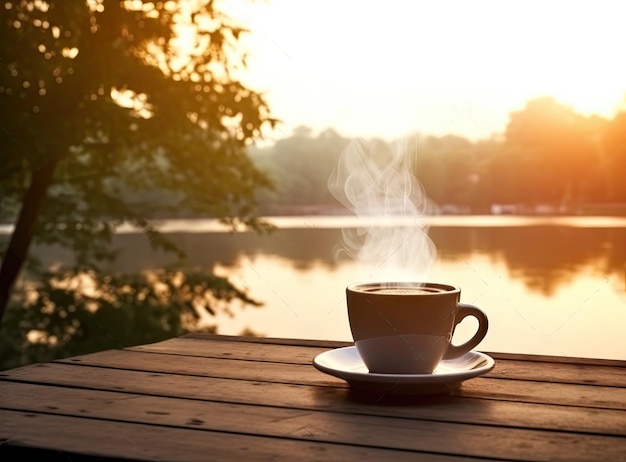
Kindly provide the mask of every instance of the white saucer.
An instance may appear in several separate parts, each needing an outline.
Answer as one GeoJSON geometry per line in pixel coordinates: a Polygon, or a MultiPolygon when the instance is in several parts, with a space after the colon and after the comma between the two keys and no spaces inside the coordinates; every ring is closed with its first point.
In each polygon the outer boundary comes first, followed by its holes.
{"type": "Polygon", "coordinates": [[[495,362],[493,358],[481,352],[471,351],[460,357],[452,360],[444,360],[440,363],[432,374],[388,374],[370,373],[361,358],[355,346],[351,346],[327,351],[316,356],[313,361],[314,366],[320,371],[343,379],[355,390],[389,394],[414,395],[447,393],[459,387],[463,381],[482,375],[493,369],[495,362]]]}

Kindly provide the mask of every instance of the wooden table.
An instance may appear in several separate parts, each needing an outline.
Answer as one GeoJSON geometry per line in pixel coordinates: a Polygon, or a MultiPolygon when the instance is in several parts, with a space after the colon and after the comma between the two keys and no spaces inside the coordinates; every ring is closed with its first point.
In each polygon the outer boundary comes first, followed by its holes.
{"type": "Polygon", "coordinates": [[[318,341],[263,339],[194,334],[154,344],[108,351],[10,370],[0,374],[0,460],[26,459],[26,455],[41,456],[40,460],[101,460],[105,458],[153,460],[323,460],[464,461],[482,459],[513,460],[626,461],[626,361],[593,360],[490,353],[497,366],[488,374],[464,382],[461,388],[448,395],[417,397],[367,396],[352,392],[344,381],[317,371],[311,364],[316,354],[345,344],[318,341]]]}

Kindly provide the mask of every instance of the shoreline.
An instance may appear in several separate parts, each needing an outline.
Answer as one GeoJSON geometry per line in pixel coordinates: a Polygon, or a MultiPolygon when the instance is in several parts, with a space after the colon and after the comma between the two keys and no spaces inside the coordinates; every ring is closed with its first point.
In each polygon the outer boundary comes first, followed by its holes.
{"type": "MultiPolygon", "coordinates": [[[[558,226],[600,228],[626,228],[626,215],[591,214],[444,214],[423,216],[383,215],[355,216],[344,209],[339,213],[315,213],[259,215],[259,219],[266,221],[280,229],[309,228],[357,228],[367,226],[376,226],[380,227],[393,226],[439,227],[507,227],[558,226]]],[[[182,217],[148,219],[149,223],[157,227],[161,233],[187,232],[192,233],[233,231],[230,227],[221,223],[218,218],[182,217]]],[[[139,233],[140,229],[128,224],[123,224],[116,230],[116,234],[139,233]]],[[[12,223],[1,223],[0,228],[0,236],[12,234],[14,226],[12,223]]],[[[245,227],[240,227],[236,232],[246,232],[245,227]]]]}

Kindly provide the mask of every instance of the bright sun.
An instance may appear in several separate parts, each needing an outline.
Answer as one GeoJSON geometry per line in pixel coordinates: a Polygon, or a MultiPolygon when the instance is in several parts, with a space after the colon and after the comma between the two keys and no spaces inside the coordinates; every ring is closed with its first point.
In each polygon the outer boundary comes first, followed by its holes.
{"type": "Polygon", "coordinates": [[[626,95],[626,61],[622,57],[626,34],[622,21],[626,16],[626,3],[621,1],[445,0],[366,2],[351,0],[268,0],[235,7],[233,2],[223,2],[224,7],[252,31],[245,43],[250,53],[249,73],[243,78],[254,88],[265,91],[274,112],[289,128],[303,123],[317,129],[332,127],[347,135],[396,137],[417,130],[434,134],[455,133],[474,138],[487,136],[503,130],[511,111],[519,109],[531,98],[548,95],[584,114],[596,113],[611,118],[626,95]]]}

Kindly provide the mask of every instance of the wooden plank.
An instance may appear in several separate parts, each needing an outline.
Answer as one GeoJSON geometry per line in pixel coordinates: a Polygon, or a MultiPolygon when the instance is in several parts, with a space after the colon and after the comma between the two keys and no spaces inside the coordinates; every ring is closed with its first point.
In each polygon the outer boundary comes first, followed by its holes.
{"type": "MultiPolygon", "coordinates": [[[[593,433],[625,435],[626,404],[621,408],[607,409],[600,412],[583,401],[580,395],[570,391],[571,385],[563,385],[548,395],[539,385],[535,383],[535,395],[539,394],[542,401],[546,402],[546,396],[555,400],[550,404],[518,402],[519,395],[498,380],[489,380],[483,390],[475,391],[482,386],[469,387],[457,396],[428,397],[415,400],[396,400],[390,397],[365,401],[345,388],[310,386],[239,379],[235,380],[197,376],[182,376],[166,373],[142,372],[60,364],[44,364],[15,370],[3,376],[24,382],[88,388],[96,390],[122,391],[135,394],[208,400],[242,404],[251,404],[302,409],[384,416],[392,416],[463,423],[485,424],[509,427],[523,427],[539,429],[552,429],[593,433]],[[477,394],[490,394],[490,399],[465,399],[477,394]],[[379,405],[372,406],[371,401],[379,405]],[[585,406],[576,406],[579,402],[585,406]]],[[[528,386],[522,382],[511,381],[512,386],[528,386]]],[[[595,400],[610,399],[611,394],[604,394],[595,400]]],[[[240,368],[241,372],[252,371],[250,367],[240,368]]]]}
{"type": "Polygon", "coordinates": [[[87,418],[14,411],[0,411],[0,440],[4,443],[0,448],[0,455],[10,453],[19,447],[48,449],[53,455],[74,454],[142,460],[160,461],[203,462],[209,460],[267,460],[338,461],[353,460],[376,461],[384,460],[454,462],[467,461],[467,458],[356,446],[305,441],[285,438],[279,440],[275,438],[210,431],[200,428],[179,428],[167,426],[136,424],[87,418]]]}
{"type": "Polygon", "coordinates": [[[502,400],[529,403],[545,403],[561,405],[608,409],[626,410],[626,389],[622,388],[539,382],[527,382],[516,380],[490,379],[486,377],[464,382],[461,388],[456,394],[464,397],[502,400]]]}
{"type": "MultiPolygon", "coordinates": [[[[455,394],[462,397],[505,400],[532,403],[542,403],[622,410],[626,409],[626,389],[620,388],[534,382],[527,382],[515,380],[492,379],[481,377],[466,382],[455,394]]],[[[55,365],[49,364],[42,364],[0,373],[0,377],[9,376],[18,380],[33,380],[53,384],[55,379],[66,385],[68,381],[81,384],[84,379],[97,381],[101,378],[114,385],[112,389],[124,389],[122,386],[109,381],[109,377],[116,377],[114,371],[108,371],[97,368],[83,367],[80,372],[70,372],[66,369],[50,369],[55,365]],[[65,374],[80,374],[80,377],[66,377],[65,374]]],[[[262,370],[263,365],[248,362],[245,367],[239,366],[239,378],[247,379],[253,369],[262,370]]],[[[286,383],[294,383],[293,374],[283,374],[272,379],[276,386],[286,383]]],[[[138,379],[161,375],[130,371],[125,371],[129,377],[137,375],[138,379]]],[[[202,377],[187,376],[180,379],[185,383],[207,381],[202,377]]],[[[220,364],[213,372],[217,375],[223,375],[220,364]]],[[[124,387],[133,384],[133,380],[123,382],[124,387]]],[[[63,367],[61,363],[56,367],[63,367]]]]}
{"type": "MultiPolygon", "coordinates": [[[[315,355],[328,350],[328,348],[282,345],[270,343],[260,343],[251,348],[249,342],[240,342],[233,339],[227,341],[202,337],[185,337],[172,339],[154,344],[128,348],[128,350],[193,356],[275,362],[310,365],[315,355]]],[[[547,364],[537,361],[497,360],[496,366],[488,377],[524,380],[529,380],[556,383],[576,383],[607,386],[626,387],[626,367],[620,369],[615,365],[586,365],[563,363],[558,362],[547,364]]]]}
{"type": "MultiPolygon", "coordinates": [[[[175,355],[178,361],[197,356],[203,358],[224,358],[238,360],[289,363],[310,366],[315,355],[321,352],[316,349],[312,352],[302,347],[280,346],[272,346],[265,344],[258,348],[245,343],[210,341],[199,344],[192,340],[185,343],[168,341],[153,345],[130,348],[126,351],[175,355]],[[180,351],[190,351],[191,355],[180,355],[180,351]]],[[[568,364],[557,363],[549,364],[527,361],[500,360],[487,377],[557,383],[565,383],[622,387],[626,387],[626,369],[607,366],[568,364]]],[[[97,361],[113,360],[117,350],[109,351],[63,360],[84,364],[93,364],[97,361]]],[[[207,363],[204,367],[196,370],[203,370],[211,365],[207,363]]],[[[267,366],[268,369],[275,370],[275,367],[267,366]]]]}
{"type": "MultiPolygon", "coordinates": [[[[168,356],[169,360],[165,359],[163,354],[157,354],[140,351],[127,351],[111,350],[108,351],[62,361],[61,362],[104,367],[109,367],[156,372],[252,380],[310,385],[348,387],[343,380],[325,375],[308,365],[262,362],[242,367],[240,360],[184,356],[168,356]]],[[[473,387],[474,380],[465,383],[461,390],[456,393],[462,396],[471,396],[475,398],[502,399],[531,402],[544,402],[547,396],[557,397],[568,389],[560,390],[557,384],[519,383],[512,385],[508,381],[501,384],[491,381],[489,387],[482,386],[473,387]]],[[[586,406],[586,401],[573,403],[569,401],[564,404],[586,406]]],[[[605,403],[596,403],[596,407],[614,407],[605,403]]],[[[498,368],[511,369],[504,360],[504,364],[499,364],[498,368]]],[[[586,376],[584,368],[578,369],[578,374],[586,376]]],[[[616,389],[616,396],[620,396],[620,391],[616,389]]],[[[594,368],[598,366],[584,366],[594,368]]],[[[561,383],[568,383],[565,379],[561,383]]],[[[621,395],[626,395],[622,390],[621,395]]]]}
{"type": "Polygon", "coordinates": [[[496,368],[490,373],[490,377],[556,383],[564,383],[596,385],[619,387],[626,387],[626,367],[575,364],[565,363],[542,363],[534,361],[502,360],[497,360],[496,368]]]}
{"type": "Polygon", "coordinates": [[[7,397],[1,399],[2,407],[29,412],[40,412],[79,417],[87,415],[93,418],[129,423],[146,423],[170,427],[182,427],[256,436],[266,436],[381,448],[390,448],[431,453],[441,451],[460,456],[508,458],[519,460],[539,456],[543,459],[556,460],[616,460],[626,452],[626,438],[579,434],[561,432],[495,428],[489,426],[434,422],[402,418],[373,416],[232,404],[128,394],[26,384],[7,384],[2,385],[7,397]],[[564,454],[564,449],[577,447],[576,453],[564,454]],[[451,445],[441,443],[446,438],[453,441],[451,445]]]}
{"type": "MultiPolygon", "coordinates": [[[[282,338],[242,336],[225,335],[210,333],[199,332],[184,335],[178,338],[226,341],[253,343],[264,343],[282,345],[289,345],[308,346],[329,349],[353,345],[353,342],[343,341],[282,338]]],[[[626,360],[620,360],[596,358],[575,357],[529,354],[494,352],[484,352],[496,359],[548,363],[578,364],[587,365],[595,365],[615,367],[626,367],[626,360]]]]}
{"type": "Polygon", "coordinates": [[[311,385],[348,387],[345,382],[330,376],[321,373],[310,364],[296,364],[265,362],[252,362],[243,365],[240,359],[225,359],[208,357],[186,356],[130,350],[110,350],[83,356],[56,361],[60,363],[144,371],[170,373],[210,377],[233,378],[250,380],[277,381],[297,384],[301,383],[311,385]]]}
{"type": "MultiPolygon", "coordinates": [[[[531,403],[541,403],[622,410],[626,410],[626,389],[607,387],[517,381],[480,377],[466,382],[454,394],[463,397],[504,400],[531,403]]],[[[10,377],[15,380],[92,387],[100,389],[106,384],[112,390],[129,390],[140,385],[154,387],[139,392],[159,393],[168,389],[159,389],[158,381],[151,378],[173,378],[170,374],[96,368],[81,365],[80,370],[72,369],[72,365],[60,364],[40,364],[1,373],[0,377],[10,377]]],[[[246,380],[234,380],[218,378],[210,380],[200,376],[177,376],[176,381],[185,387],[197,387],[201,393],[201,387],[220,383],[218,388],[228,386],[231,390],[246,384],[246,380]]],[[[262,381],[255,381],[251,383],[261,385],[268,391],[273,390],[280,396],[292,395],[292,390],[299,390],[305,385],[289,384],[293,378],[284,375],[273,379],[274,383],[262,381]]],[[[241,377],[247,377],[248,371],[256,367],[263,367],[253,363],[246,363],[241,369],[241,377]]],[[[185,392],[180,390],[173,390],[177,393],[185,392]]]]}
{"type": "Polygon", "coordinates": [[[266,337],[243,336],[231,335],[226,335],[204,332],[192,332],[177,338],[207,340],[228,341],[252,343],[257,343],[281,345],[300,346],[305,346],[329,349],[353,345],[354,343],[350,341],[343,341],[308,339],[288,338],[266,337]]]}
{"type": "Polygon", "coordinates": [[[560,356],[529,354],[491,352],[485,352],[496,359],[534,362],[560,364],[568,364],[591,365],[626,368],[626,360],[597,358],[560,356]]]}
{"type": "Polygon", "coordinates": [[[228,342],[217,340],[204,340],[185,338],[176,338],[157,343],[126,348],[129,350],[192,356],[220,358],[274,362],[310,365],[313,357],[318,354],[328,349],[303,346],[294,346],[288,345],[280,346],[267,343],[258,343],[253,346],[245,342],[228,342]]]}
{"type": "MultiPolygon", "coordinates": [[[[344,381],[320,373],[314,368],[302,365],[263,363],[261,367],[241,367],[240,361],[209,358],[189,357],[176,357],[176,361],[164,361],[163,355],[136,351],[122,351],[111,350],[83,357],[80,364],[103,367],[114,367],[123,369],[209,377],[213,375],[223,378],[228,378],[271,382],[278,381],[306,385],[348,387],[344,381]]],[[[428,407],[429,413],[419,415],[420,418],[434,419],[438,416],[450,421],[516,425],[520,425],[532,428],[555,428],[602,433],[626,435],[626,426],[619,425],[622,420],[626,420],[626,413],[622,411],[611,411],[610,415],[601,416],[596,410],[586,409],[582,411],[564,406],[551,406],[547,408],[537,404],[511,401],[495,402],[493,411],[505,419],[496,421],[487,419],[490,414],[481,413],[477,400],[466,400],[460,412],[456,410],[451,412],[449,407],[444,408],[445,413],[441,414],[441,406],[428,407]],[[576,426],[570,426],[570,422],[577,422],[576,426]]],[[[433,401],[440,404],[448,401],[442,396],[433,401]]],[[[390,403],[391,399],[386,399],[378,404],[390,403]]],[[[424,402],[419,408],[424,411],[424,402]]],[[[71,363],[71,359],[62,361],[71,363]]],[[[488,399],[494,398],[489,394],[488,399]]]]}
{"type": "MultiPolygon", "coordinates": [[[[270,436],[282,446],[283,436],[290,441],[313,439],[320,443],[365,449],[369,446],[399,446],[405,449],[418,449],[421,456],[440,449],[460,455],[523,459],[590,460],[616,460],[625,452],[626,390],[617,381],[611,386],[563,384],[534,381],[528,377],[548,378],[552,365],[556,365],[556,376],[571,381],[602,365],[594,364],[587,367],[561,362],[547,365],[524,358],[498,361],[503,376],[482,377],[466,382],[457,395],[400,402],[384,398],[376,405],[366,404],[347,389],[344,382],[320,373],[311,367],[310,360],[318,346],[304,347],[309,353],[309,361],[302,362],[303,348],[275,343],[256,344],[230,339],[231,345],[221,352],[231,353],[234,345],[238,354],[248,351],[241,359],[227,354],[205,356],[206,343],[227,343],[221,340],[196,340],[205,343],[199,354],[177,356],[163,350],[163,341],[153,354],[139,347],[125,351],[112,351],[53,364],[31,366],[0,374],[6,381],[0,383],[0,405],[13,406],[33,415],[60,414],[59,418],[91,416],[109,422],[143,426],[146,421],[153,426],[266,439],[270,436]],[[256,359],[258,346],[274,346],[274,352],[260,351],[261,359],[256,359]],[[59,383],[65,386],[43,387],[34,383],[59,383]],[[153,409],[175,409],[167,415],[153,409]],[[521,363],[507,371],[507,364],[521,363]],[[508,377],[515,374],[526,379],[508,377]],[[90,390],[78,389],[85,384],[90,390]]],[[[619,368],[606,370],[610,379],[619,368]]],[[[355,458],[347,452],[345,458],[355,458]]]]}

